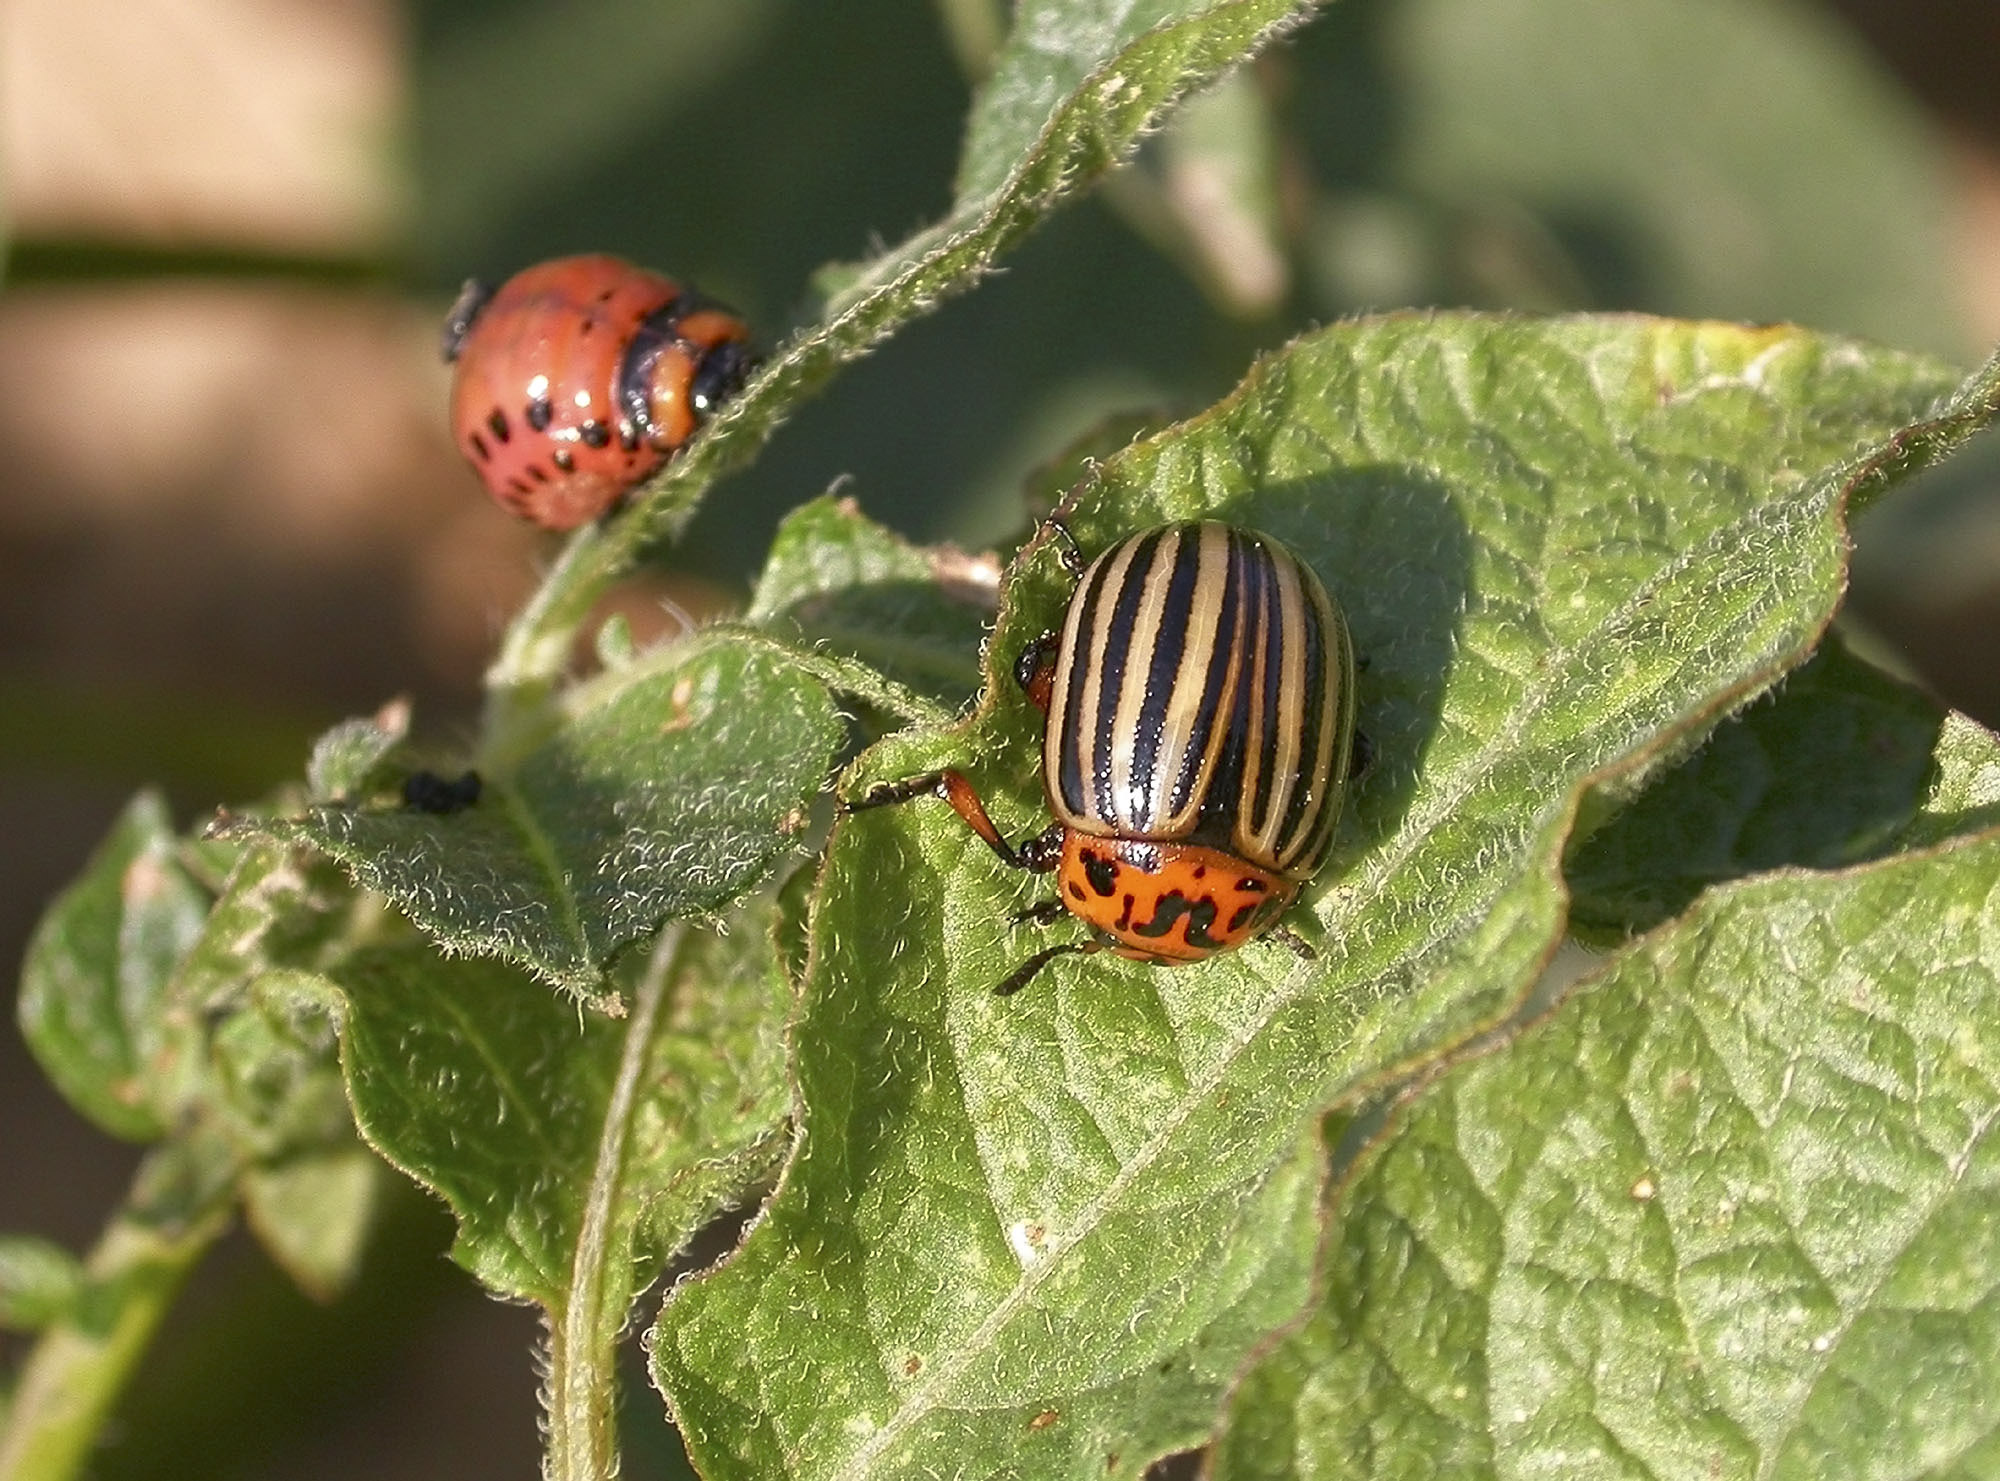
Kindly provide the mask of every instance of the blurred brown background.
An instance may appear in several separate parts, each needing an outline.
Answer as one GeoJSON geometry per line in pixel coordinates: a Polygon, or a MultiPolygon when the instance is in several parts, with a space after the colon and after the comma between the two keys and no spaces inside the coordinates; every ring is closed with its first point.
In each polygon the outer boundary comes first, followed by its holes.
{"type": "MultiPolygon", "coordinates": [[[[436,323],[459,277],[600,247],[691,277],[778,335],[820,262],[859,256],[942,212],[983,24],[997,12],[979,0],[590,0],[556,7],[524,0],[6,0],[0,7],[0,153],[9,253],[0,310],[0,959],[17,962],[34,920],[138,785],[163,785],[184,819],[297,774],[314,733],[399,693],[416,699],[419,733],[445,745],[470,726],[482,664],[548,548],[488,505],[446,441],[436,323]]],[[[805,413],[700,522],[665,592],[697,611],[732,600],[780,512],[843,476],[868,509],[920,537],[996,540],[1014,526],[1020,475],[1110,408],[1202,405],[1299,326],[1363,308],[1415,302],[1628,309],[1809,322],[1972,362],[2000,338],[2000,7],[1987,0],[1622,0],[1612,21],[1598,0],[1344,0],[1285,53],[1250,71],[1101,199],[1071,208],[982,291],[904,336],[805,413]],[[1249,187],[1217,185],[1217,160],[1249,169],[1249,187]]],[[[362,1291],[324,1310],[293,1294],[246,1244],[232,1244],[183,1301],[103,1461],[104,1476],[483,1476],[534,1471],[532,1319],[485,1301],[443,1260],[447,1221],[413,1193],[391,1214],[362,1291]]],[[[2000,457],[1987,445],[1863,526],[1856,611],[1951,703],[2000,720],[2000,668],[1986,655],[2000,618],[2000,457]]],[[[135,1160],[71,1114],[9,1034],[0,1039],[0,1225],[86,1246],[135,1160]]],[[[671,1465],[671,1443],[637,1419],[635,1475],[671,1465]]]]}

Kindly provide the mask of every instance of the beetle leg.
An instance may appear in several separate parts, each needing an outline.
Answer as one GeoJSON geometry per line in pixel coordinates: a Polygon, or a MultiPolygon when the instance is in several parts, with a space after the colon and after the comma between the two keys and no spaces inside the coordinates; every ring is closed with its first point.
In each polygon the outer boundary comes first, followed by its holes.
{"type": "Polygon", "coordinates": [[[1059,956],[1070,954],[1090,954],[1102,949],[1100,943],[1092,941],[1059,944],[1045,948],[1030,957],[1010,975],[993,989],[995,996],[1009,996],[1019,991],[1049,962],[1059,956]]]}
{"type": "Polygon", "coordinates": [[[840,811],[850,813],[903,803],[922,796],[943,795],[943,771],[934,771],[891,782],[875,783],[861,797],[841,804],[840,811]]]}
{"type": "Polygon", "coordinates": [[[1357,730],[1353,733],[1350,748],[1348,779],[1354,782],[1360,781],[1372,767],[1376,750],[1369,737],[1363,731],[1357,730]]]}
{"type": "Polygon", "coordinates": [[[1307,940],[1286,926],[1281,924],[1270,927],[1266,933],[1269,938],[1283,941],[1301,960],[1309,962],[1317,959],[1317,952],[1307,940]]]}
{"type": "Polygon", "coordinates": [[[1012,918],[1015,925],[1022,925],[1032,923],[1046,925],[1062,918],[1069,913],[1060,898],[1051,898],[1016,911],[1012,918]]]}
{"type": "Polygon", "coordinates": [[[1000,859],[1011,867],[1025,867],[1019,854],[1005,839],[991,820],[980,797],[962,774],[954,770],[947,769],[939,773],[935,790],[1000,859]]]}
{"type": "Polygon", "coordinates": [[[921,796],[934,795],[946,801],[1005,865],[1041,873],[1055,868],[1060,856],[1062,831],[1059,825],[1027,841],[1018,849],[1009,844],[992,821],[972,784],[957,770],[947,769],[872,787],[860,798],[845,805],[844,811],[853,812],[906,802],[921,796]]]}
{"type": "Polygon", "coordinates": [[[440,346],[443,360],[448,364],[456,362],[461,352],[474,320],[494,295],[495,289],[479,280],[469,278],[464,283],[457,299],[448,314],[443,330],[440,346]]]}
{"type": "Polygon", "coordinates": [[[1040,834],[1024,842],[1015,852],[1015,866],[1034,872],[1053,872],[1060,863],[1066,832],[1063,824],[1055,823],[1040,834]]]}
{"type": "Polygon", "coordinates": [[[1074,577],[1081,577],[1087,568],[1087,564],[1072,532],[1059,514],[1051,512],[1043,521],[1043,528],[1049,532],[1057,546],[1059,557],[1066,571],[1074,577]]]}
{"type": "Polygon", "coordinates": [[[1014,668],[1014,678],[1029,700],[1045,713],[1049,707],[1059,636],[1055,631],[1044,631],[1021,651],[1014,668]]]}

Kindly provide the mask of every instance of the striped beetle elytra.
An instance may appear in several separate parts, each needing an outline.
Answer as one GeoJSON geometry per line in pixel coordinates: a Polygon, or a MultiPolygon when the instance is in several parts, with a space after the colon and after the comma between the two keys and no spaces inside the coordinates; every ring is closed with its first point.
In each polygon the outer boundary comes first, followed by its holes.
{"type": "Polygon", "coordinates": [[[871,788],[849,811],[941,796],[1008,866],[1056,875],[1057,897],[1025,915],[1052,920],[1065,909],[1091,927],[1091,938],[1037,951],[995,990],[1014,993],[1056,956],[1105,950],[1160,966],[1192,962],[1239,946],[1273,927],[1325,862],[1340,815],[1354,748],[1354,654],[1343,616],[1313,572],[1273,537],[1216,521],[1170,524],[1130,535],[1099,555],[1075,584],[1060,633],[1046,633],[1022,655],[1015,677],[1045,715],[1042,773],[1053,825],[1017,847],[1006,842],[965,776],[949,769],[871,788]]]}

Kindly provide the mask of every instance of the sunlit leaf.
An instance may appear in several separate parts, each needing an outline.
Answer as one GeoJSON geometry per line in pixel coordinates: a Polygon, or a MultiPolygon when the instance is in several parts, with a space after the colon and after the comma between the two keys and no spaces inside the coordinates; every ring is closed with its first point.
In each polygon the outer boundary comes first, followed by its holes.
{"type": "MultiPolygon", "coordinates": [[[[1998,1424],[2000,1172],[1992,1136],[2000,1100],[2000,837],[1986,832],[1840,874],[1787,873],[1727,886],[1607,965],[1549,1019],[1488,1057],[1447,1075],[1341,1198],[1320,1307],[1236,1391],[1218,1477],[1502,1476],[1538,1472],[1688,1476],[1969,1475],[1984,1471],[1998,1424]]],[[[1954,792],[2000,760],[1992,736],[1940,748],[1954,792]]]]}
{"type": "Polygon", "coordinates": [[[673,647],[584,685],[567,701],[558,729],[505,776],[485,777],[477,801],[441,814],[399,804],[320,807],[295,820],[245,820],[237,826],[325,850],[452,951],[503,956],[584,998],[603,998],[606,970],[625,948],[666,920],[714,911],[754,886],[786,851],[803,821],[800,811],[821,788],[841,734],[838,716],[824,686],[781,650],[717,635],[673,647]]]}
{"type": "MultiPolygon", "coordinates": [[[[1208,414],[1125,450],[1083,488],[1069,522],[1086,552],[1159,519],[1212,515],[1277,534],[1311,563],[1346,610],[1362,655],[1361,720],[1377,755],[1323,885],[1296,921],[1318,950],[1310,966],[1276,943],[1173,972],[1099,958],[1061,960],[1012,1000],[990,991],[1042,937],[1007,923],[1046,886],[1005,872],[943,807],[923,803],[854,818],[836,830],[814,919],[807,997],[796,1032],[805,1139],[779,1195],[732,1262],[671,1300],[656,1333],[655,1366],[697,1457],[713,1475],[901,1475],[915,1469],[1133,1476],[1160,1453],[1197,1443],[1237,1364],[1306,1297],[1317,1229],[1316,1109],[1396,1064],[1456,1042],[1522,1000],[1563,931],[1562,842],[1589,787],[1677,753],[1811,651],[1840,595],[1847,501],[1984,422],[1994,388],[1978,381],[1921,431],[1909,432],[1955,384],[1947,368],[1802,333],[1623,319],[1550,322],[1412,315],[1345,324],[1299,341],[1208,414]]],[[[1012,836],[1041,829],[1034,710],[1002,681],[966,731],[897,736],[868,755],[851,787],[948,763],[965,768],[1012,836]]],[[[1043,544],[1009,585],[989,662],[994,670],[1060,613],[1067,578],[1043,544]]]]}
{"type": "Polygon", "coordinates": [[[178,842],[160,797],[145,792],[134,799],[83,873],[46,912],[35,934],[23,970],[20,1009],[21,1028],[44,1071],[77,1109],[113,1135],[144,1141],[164,1134],[181,1096],[196,1042],[191,1024],[170,1014],[167,994],[176,969],[203,929],[210,898],[176,860],[178,842]]]}

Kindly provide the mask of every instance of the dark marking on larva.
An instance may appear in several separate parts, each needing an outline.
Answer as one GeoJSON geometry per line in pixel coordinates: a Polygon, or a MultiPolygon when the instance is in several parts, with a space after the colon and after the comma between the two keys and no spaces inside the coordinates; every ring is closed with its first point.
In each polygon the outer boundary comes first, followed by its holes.
{"type": "Polygon", "coordinates": [[[1238,879],[1235,887],[1238,892],[1258,894],[1267,893],[1269,886],[1266,881],[1252,876],[1245,876],[1238,879]]]}
{"type": "Polygon", "coordinates": [[[468,438],[475,457],[482,462],[489,460],[491,455],[486,443],[478,433],[474,432],[468,438]]]}
{"type": "Polygon", "coordinates": [[[1260,908],[1261,902],[1252,901],[1238,908],[1231,916],[1225,927],[1225,934],[1232,937],[1240,933],[1260,908]]]}
{"type": "Polygon", "coordinates": [[[511,427],[503,410],[497,407],[489,415],[486,424],[499,443],[506,444],[511,440],[511,427]]]}
{"type": "Polygon", "coordinates": [[[539,464],[531,464],[528,469],[528,474],[537,484],[545,484],[549,482],[549,473],[539,464]]]}
{"type": "Polygon", "coordinates": [[[567,447],[558,447],[553,453],[551,459],[557,468],[565,473],[574,473],[575,463],[572,452],[567,447]]]}
{"type": "Polygon", "coordinates": [[[532,491],[530,485],[521,478],[517,477],[510,480],[509,485],[510,490],[517,495],[525,497],[532,491]]]}
{"type": "Polygon", "coordinates": [[[545,432],[550,424],[554,412],[549,398],[544,397],[529,401],[524,412],[524,418],[529,427],[536,433],[545,432]]]}
{"type": "Polygon", "coordinates": [[[1130,928],[1132,915],[1135,905],[1135,897],[1128,892],[1123,898],[1121,912],[1116,921],[1116,929],[1121,932],[1130,928]]]}
{"type": "Polygon", "coordinates": [[[1079,901],[1084,901],[1088,899],[1088,895],[1084,889],[1073,881],[1067,883],[1067,891],[1071,897],[1079,901]]]}
{"type": "Polygon", "coordinates": [[[689,389],[689,399],[698,416],[705,417],[740,389],[756,366],[756,360],[743,344],[732,340],[712,348],[703,357],[689,389]]]}
{"type": "Polygon", "coordinates": [[[584,443],[593,448],[602,448],[608,445],[611,435],[610,430],[603,422],[592,419],[584,422],[579,429],[579,436],[584,443]]]}

